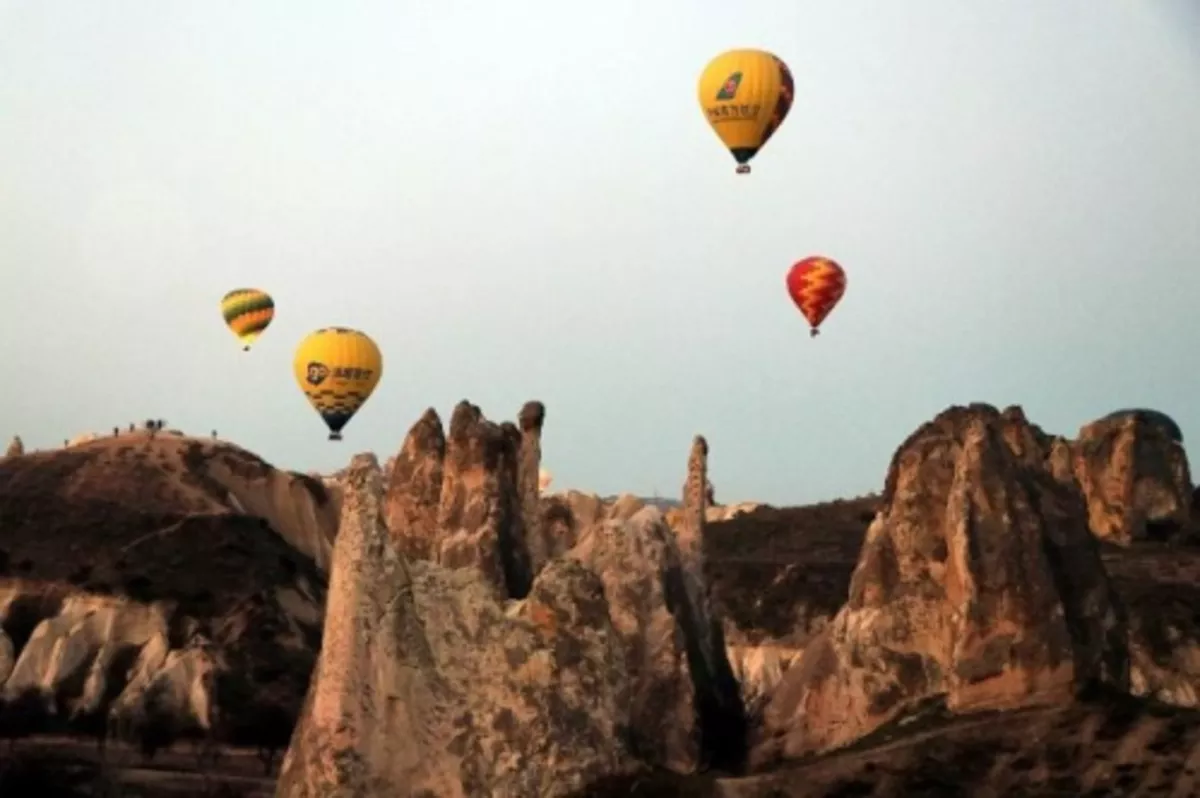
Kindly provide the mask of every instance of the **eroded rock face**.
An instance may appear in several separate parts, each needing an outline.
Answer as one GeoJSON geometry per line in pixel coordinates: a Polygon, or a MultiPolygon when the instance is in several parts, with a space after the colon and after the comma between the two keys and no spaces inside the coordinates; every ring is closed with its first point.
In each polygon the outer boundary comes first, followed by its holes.
{"type": "Polygon", "coordinates": [[[354,461],[331,576],[323,646],[304,711],[283,766],[277,796],[375,795],[520,798],[577,794],[596,778],[629,770],[634,766],[622,740],[625,658],[611,623],[600,579],[573,560],[558,560],[544,568],[526,598],[505,610],[486,575],[474,568],[448,569],[426,562],[406,563],[382,521],[380,474],[373,456],[360,456],[354,461]]]}
{"type": "Polygon", "coordinates": [[[7,457],[17,457],[24,454],[24,446],[22,440],[18,434],[12,438],[6,450],[5,455],[7,457]]]}
{"type": "Polygon", "coordinates": [[[385,507],[385,518],[387,525],[393,532],[400,551],[410,560],[433,560],[436,555],[439,535],[438,516],[444,476],[443,463],[446,452],[446,442],[440,418],[434,409],[429,408],[411,428],[386,477],[387,492],[385,507]]]}
{"type": "Polygon", "coordinates": [[[539,527],[541,538],[542,555],[548,560],[562,556],[576,544],[582,529],[587,528],[591,524],[581,524],[570,504],[564,495],[553,495],[542,498],[539,503],[540,520],[539,527]]]}
{"type": "Polygon", "coordinates": [[[587,532],[609,520],[628,520],[644,505],[619,502],[607,503],[597,495],[573,490],[543,497],[539,501],[540,556],[544,556],[547,561],[564,555],[573,548],[587,532]]]}
{"type": "Polygon", "coordinates": [[[587,529],[568,556],[583,563],[602,579],[612,622],[622,641],[630,682],[622,703],[627,706],[634,749],[643,760],[684,774],[705,765],[736,766],[742,753],[734,741],[745,728],[738,695],[723,648],[711,637],[706,605],[694,606],[684,587],[688,578],[676,538],[658,509],[645,506],[627,521],[609,520],[587,529]]]}
{"type": "MultiPolygon", "coordinates": [[[[553,504],[565,510],[565,514],[569,515],[576,537],[588,528],[597,524],[609,516],[610,507],[598,495],[574,490],[546,497],[544,503],[553,504]]],[[[550,512],[544,511],[544,517],[548,516],[550,512]]]]}
{"type": "Polygon", "coordinates": [[[182,736],[200,736],[230,742],[283,746],[299,708],[319,642],[323,589],[312,566],[307,574],[293,573],[298,582],[290,587],[280,573],[267,573],[264,582],[276,582],[276,589],[248,583],[223,606],[209,608],[176,601],[146,602],[59,586],[15,580],[0,583],[0,623],[7,632],[0,636],[0,695],[9,733],[28,734],[40,731],[110,733],[130,742],[149,734],[162,742],[182,736]]]}
{"type": "Polygon", "coordinates": [[[556,544],[560,552],[568,549],[589,530],[608,521],[628,521],[648,505],[643,499],[628,493],[622,493],[605,499],[596,494],[571,490],[545,498],[543,504],[543,517],[560,516],[570,543],[565,545],[559,540],[556,544]]]}
{"type": "Polygon", "coordinates": [[[1047,449],[1014,408],[1002,415],[989,405],[951,408],[918,430],[899,448],[890,466],[881,510],[868,530],[846,603],[827,630],[808,645],[799,664],[790,669],[764,712],[765,734],[756,747],[754,759],[761,764],[779,756],[789,758],[850,743],[928,699],[942,699],[952,711],[1010,708],[1058,698],[1092,682],[1128,684],[1128,653],[1122,613],[1112,593],[1077,490],[1056,480],[1046,466],[1047,449]]]}
{"type": "Polygon", "coordinates": [[[1142,542],[1130,547],[1106,547],[1104,551],[1105,566],[1126,610],[1130,635],[1131,691],[1136,695],[1149,696],[1166,703],[1193,708],[1200,705],[1200,617],[1195,610],[1200,604],[1200,549],[1169,543],[1142,542]]]}
{"type": "Polygon", "coordinates": [[[439,516],[440,535],[438,563],[451,568],[476,567],[485,574],[500,596],[518,598],[525,596],[531,584],[532,574],[517,486],[517,468],[520,446],[520,433],[513,424],[498,424],[485,420],[478,407],[464,401],[456,406],[450,422],[439,516]]]}
{"type": "Polygon", "coordinates": [[[1090,526],[1095,534],[1112,543],[1127,545],[1137,540],[1170,538],[1187,528],[1190,522],[1192,485],[1187,457],[1170,424],[1154,415],[1131,412],[1096,421],[1082,428],[1074,448],[1074,472],[1087,500],[1090,526]]]}

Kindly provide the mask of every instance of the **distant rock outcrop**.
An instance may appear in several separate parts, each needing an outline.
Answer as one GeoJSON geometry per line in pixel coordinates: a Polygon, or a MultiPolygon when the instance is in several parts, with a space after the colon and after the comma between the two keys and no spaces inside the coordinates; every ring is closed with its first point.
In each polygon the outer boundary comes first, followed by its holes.
{"type": "MultiPolygon", "coordinates": [[[[623,740],[621,690],[627,682],[624,659],[610,620],[601,582],[573,560],[557,560],[540,573],[528,596],[506,612],[489,574],[478,568],[447,569],[420,561],[406,562],[382,521],[382,486],[375,458],[361,455],[352,467],[330,582],[325,641],[305,706],[284,763],[276,794],[282,798],[340,795],[442,796],[516,798],[580,795],[591,781],[635,767],[623,740]]],[[[465,466],[466,480],[484,478],[465,466]]],[[[473,445],[460,435],[459,446],[473,445]]]]}
{"type": "Polygon", "coordinates": [[[25,451],[22,439],[19,435],[14,435],[6,450],[5,455],[7,457],[15,457],[22,456],[25,451]]]}
{"type": "Polygon", "coordinates": [[[1074,472],[1087,500],[1090,527],[1095,534],[1109,542],[1125,546],[1137,540],[1173,538],[1188,529],[1191,520],[1192,486],[1188,460],[1179,439],[1178,427],[1163,414],[1130,411],[1104,418],[1083,427],[1074,446],[1074,472]]]}
{"type": "Polygon", "coordinates": [[[754,755],[759,764],[846,745],[928,700],[943,701],[952,712],[1013,708],[1061,698],[1094,682],[1128,688],[1129,660],[1125,623],[1086,521],[1083,498],[1075,488],[1055,480],[1048,469],[1041,435],[1015,408],[1002,414],[984,404],[949,409],[915,432],[896,452],[889,471],[881,510],[868,531],[846,602],[829,628],[808,646],[766,708],[764,737],[754,755]]]}

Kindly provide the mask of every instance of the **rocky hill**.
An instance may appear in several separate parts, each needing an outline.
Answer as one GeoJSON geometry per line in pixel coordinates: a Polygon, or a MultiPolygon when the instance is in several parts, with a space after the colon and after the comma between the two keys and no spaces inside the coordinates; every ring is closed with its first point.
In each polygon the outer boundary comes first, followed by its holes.
{"type": "Polygon", "coordinates": [[[92,440],[61,451],[11,455],[0,462],[0,724],[26,768],[0,767],[0,787],[35,784],[33,772],[74,774],[76,795],[116,782],[139,794],[202,794],[500,796],[669,795],[775,796],[1024,795],[1193,795],[1200,754],[1196,709],[1200,672],[1200,547],[1196,546],[1191,478],[1178,430],[1161,415],[1124,412],[1085,426],[1073,440],[1047,435],[1015,408],[951,407],[900,444],[878,495],[802,508],[712,507],[705,440],[692,442],[681,505],[664,511],[632,496],[538,495],[544,407],[531,401],[512,423],[495,423],[464,401],[445,426],[431,409],[418,421],[386,468],[367,455],[325,481],[280,471],[233,445],[144,433],[92,440]],[[197,764],[159,753],[175,776],[147,776],[145,755],[112,753],[127,739],[147,753],[188,735],[200,743],[197,764]],[[262,747],[269,778],[237,764],[245,746],[262,747]],[[276,780],[269,752],[289,736],[290,748],[276,780]],[[83,733],[107,742],[109,753],[70,742],[83,733]]]}
{"type": "Polygon", "coordinates": [[[278,471],[237,446],[167,435],[137,433],[90,441],[67,449],[0,459],[0,684],[0,732],[11,738],[38,732],[112,734],[125,738],[207,736],[214,730],[230,740],[283,744],[300,705],[320,640],[327,565],[339,517],[336,497],[310,478],[278,471]]]}

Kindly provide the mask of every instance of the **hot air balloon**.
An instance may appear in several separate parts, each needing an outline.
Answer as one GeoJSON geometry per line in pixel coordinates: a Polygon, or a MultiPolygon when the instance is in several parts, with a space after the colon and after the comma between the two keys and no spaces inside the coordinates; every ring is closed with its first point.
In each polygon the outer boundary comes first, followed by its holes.
{"type": "Polygon", "coordinates": [[[799,261],[792,266],[786,277],[787,290],[793,301],[811,326],[810,336],[817,337],[819,327],[843,296],[846,286],[846,278],[843,269],[834,261],[826,257],[814,256],[799,261]]]}
{"type": "Polygon", "coordinates": [[[699,79],[698,93],[700,104],[710,125],[738,163],[737,174],[748,174],[751,170],[748,163],[776,132],[786,117],[793,102],[794,90],[793,79],[788,68],[781,59],[766,51],[751,49],[738,49],[725,52],[709,62],[699,79]]]}
{"type": "Polygon", "coordinates": [[[372,394],[382,375],[382,359],[380,351],[371,338],[359,331],[340,327],[328,327],[313,332],[301,342],[294,356],[294,375],[302,391],[330,430],[329,440],[342,440],[341,431],[372,394]]]}
{"type": "Polygon", "coordinates": [[[225,322],[243,344],[243,351],[249,351],[251,346],[272,321],[274,316],[274,302],[270,295],[258,289],[242,288],[229,291],[221,300],[221,310],[225,322]]]}

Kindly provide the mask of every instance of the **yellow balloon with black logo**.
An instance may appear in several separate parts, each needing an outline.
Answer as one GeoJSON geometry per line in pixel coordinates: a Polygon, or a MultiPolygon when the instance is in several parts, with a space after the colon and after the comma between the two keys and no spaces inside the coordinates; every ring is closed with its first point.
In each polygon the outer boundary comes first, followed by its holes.
{"type": "Polygon", "coordinates": [[[382,376],[382,356],[375,342],[363,332],[341,327],[328,327],[313,332],[301,342],[294,356],[294,372],[296,380],[306,397],[330,430],[329,440],[342,440],[341,431],[372,394],[382,376]]]}
{"type": "Polygon", "coordinates": [[[225,322],[243,345],[243,351],[249,351],[252,345],[273,320],[276,307],[271,296],[263,291],[251,288],[238,288],[230,291],[224,295],[221,301],[221,311],[225,322]]]}
{"type": "Polygon", "coordinates": [[[790,70],[780,58],[766,51],[754,49],[737,49],[725,52],[711,60],[699,78],[698,93],[700,104],[710,125],[738,163],[737,174],[750,173],[749,162],[778,130],[790,110],[794,95],[794,84],[790,70]]]}

